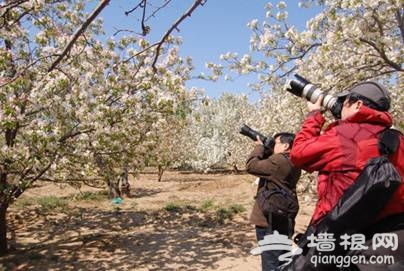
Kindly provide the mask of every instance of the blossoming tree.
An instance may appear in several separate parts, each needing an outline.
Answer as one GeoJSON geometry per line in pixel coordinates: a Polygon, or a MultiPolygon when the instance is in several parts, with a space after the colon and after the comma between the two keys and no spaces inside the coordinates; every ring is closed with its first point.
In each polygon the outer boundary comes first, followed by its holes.
{"type": "Polygon", "coordinates": [[[190,60],[180,58],[178,54],[179,41],[168,34],[157,46],[152,46],[143,36],[129,36],[102,42],[98,39],[98,34],[102,33],[102,22],[93,18],[109,1],[102,1],[91,15],[85,13],[87,1],[5,1],[0,10],[0,34],[1,38],[0,69],[0,131],[2,135],[0,142],[0,255],[7,251],[6,225],[6,211],[11,203],[37,180],[46,180],[79,185],[83,182],[92,183],[100,180],[108,183],[112,197],[120,194],[116,183],[117,169],[126,166],[138,169],[144,166],[143,155],[152,151],[155,145],[149,135],[159,127],[161,121],[174,119],[184,102],[190,97],[184,86],[191,70],[190,60]]]}
{"type": "MultiPolygon", "coordinates": [[[[395,120],[394,126],[404,129],[404,117],[402,113],[404,109],[404,69],[403,65],[404,55],[404,3],[400,0],[374,0],[368,1],[346,0],[337,1],[327,0],[306,0],[299,3],[301,7],[310,8],[313,4],[318,4],[321,11],[313,18],[308,21],[304,30],[300,31],[288,22],[287,6],[284,0],[276,4],[270,3],[266,4],[266,19],[262,22],[253,19],[247,26],[253,31],[250,40],[251,53],[240,56],[233,52],[222,54],[221,59],[226,63],[218,64],[210,63],[209,66],[214,73],[209,78],[214,79],[226,74],[225,78],[232,78],[232,71],[239,75],[256,73],[259,79],[250,86],[270,99],[263,101],[264,106],[259,110],[264,113],[262,120],[268,123],[270,127],[277,127],[281,130],[296,131],[299,127],[299,123],[306,112],[305,103],[285,91],[285,86],[294,73],[302,75],[324,91],[332,93],[341,92],[359,81],[372,79],[382,81],[390,89],[392,104],[391,111],[395,120]]],[[[302,186],[309,187],[309,183],[302,186]]]]}
{"type": "MultiPolygon", "coordinates": [[[[379,80],[388,86],[392,94],[392,111],[397,121],[396,125],[403,127],[403,94],[401,90],[403,86],[404,34],[404,3],[399,0],[388,1],[384,0],[361,1],[353,0],[331,1],[325,0],[308,0],[299,2],[302,7],[309,7],[317,3],[322,10],[319,14],[307,22],[305,30],[300,31],[294,26],[288,23],[288,15],[286,2],[282,1],[277,4],[268,3],[266,7],[266,20],[260,24],[258,20],[251,21],[248,25],[253,31],[250,39],[251,55],[239,56],[235,53],[227,53],[223,55],[222,59],[227,62],[226,68],[241,74],[259,73],[259,80],[252,86],[260,90],[268,88],[273,92],[281,90],[283,85],[295,72],[300,74],[319,86],[325,91],[339,92],[351,86],[359,81],[371,79],[379,80]]],[[[221,65],[210,64],[216,75],[223,74],[225,68],[221,65]]],[[[290,98],[285,94],[285,100],[290,98]]],[[[285,121],[290,117],[286,116],[285,121]]]]}

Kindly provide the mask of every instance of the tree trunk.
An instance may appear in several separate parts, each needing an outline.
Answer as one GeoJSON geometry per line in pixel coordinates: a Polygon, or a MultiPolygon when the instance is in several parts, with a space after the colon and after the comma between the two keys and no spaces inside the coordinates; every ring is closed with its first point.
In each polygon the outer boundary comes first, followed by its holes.
{"type": "Polygon", "coordinates": [[[239,170],[236,164],[237,163],[233,163],[232,168],[233,166],[233,172],[234,174],[238,174],[239,172],[239,170]]]}
{"type": "Polygon", "coordinates": [[[7,228],[6,213],[8,205],[9,204],[1,203],[0,206],[0,256],[4,255],[6,254],[8,250],[7,237],[7,228]]]}
{"type": "MultiPolygon", "coordinates": [[[[8,250],[7,235],[7,222],[6,215],[7,209],[9,205],[8,198],[3,190],[8,186],[7,179],[8,165],[12,163],[7,157],[4,161],[2,157],[0,172],[0,256],[6,254],[8,250]]],[[[19,127],[19,122],[16,122],[16,126],[12,129],[8,128],[5,131],[4,136],[5,142],[8,147],[14,146],[15,140],[19,127]]],[[[6,68],[6,76],[2,79],[6,79],[6,81],[13,79],[17,73],[17,71],[13,56],[12,54],[5,66],[6,68]]],[[[6,20],[2,23],[5,27],[5,31],[10,31],[9,22],[13,20],[11,12],[6,12],[5,16],[1,16],[6,20]]],[[[8,39],[4,39],[4,46],[6,51],[12,53],[13,51],[12,40],[8,39]]],[[[13,2],[13,0],[6,0],[5,3],[9,4],[13,2]]],[[[24,112],[24,106],[20,107],[21,112],[24,112]]],[[[19,20],[17,23],[20,24],[19,20]]]]}
{"type": "Polygon", "coordinates": [[[165,170],[165,167],[161,166],[163,165],[158,165],[158,182],[161,182],[163,174],[165,170]]]}
{"type": "Polygon", "coordinates": [[[95,162],[99,168],[100,169],[100,173],[103,177],[104,180],[108,187],[109,191],[109,195],[111,198],[115,198],[120,197],[120,192],[118,180],[116,175],[113,169],[105,160],[102,156],[96,153],[94,154],[95,158],[95,162]]]}
{"type": "Polygon", "coordinates": [[[131,197],[130,190],[130,186],[128,178],[129,178],[128,166],[126,165],[125,165],[122,170],[122,171],[119,176],[119,180],[120,188],[121,195],[124,195],[128,197],[131,197]]]}
{"type": "Polygon", "coordinates": [[[119,186],[117,182],[116,183],[116,178],[112,178],[114,177],[112,176],[111,175],[106,178],[107,185],[108,183],[109,194],[110,198],[116,198],[121,197],[120,192],[119,186]]]}

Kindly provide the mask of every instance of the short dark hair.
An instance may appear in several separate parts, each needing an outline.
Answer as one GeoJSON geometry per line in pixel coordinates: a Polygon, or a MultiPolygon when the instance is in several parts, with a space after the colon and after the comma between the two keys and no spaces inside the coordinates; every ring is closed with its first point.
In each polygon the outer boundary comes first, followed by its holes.
{"type": "Polygon", "coordinates": [[[352,103],[356,102],[359,98],[365,105],[373,109],[380,111],[388,111],[390,107],[390,95],[387,89],[381,84],[375,81],[366,81],[357,84],[352,87],[349,91],[351,95],[357,95],[357,97],[353,97],[354,101],[353,102],[350,98],[349,102],[352,103]]]}
{"type": "Polygon", "coordinates": [[[380,99],[379,104],[376,103],[369,99],[368,98],[356,93],[351,93],[345,98],[347,99],[349,104],[352,104],[359,100],[361,100],[365,106],[380,111],[388,111],[390,107],[390,103],[388,99],[384,97],[380,99]]]}
{"type": "Polygon", "coordinates": [[[289,149],[292,149],[294,138],[295,140],[295,134],[287,132],[281,132],[274,135],[274,139],[275,139],[279,137],[281,143],[285,143],[289,144],[289,149]]]}

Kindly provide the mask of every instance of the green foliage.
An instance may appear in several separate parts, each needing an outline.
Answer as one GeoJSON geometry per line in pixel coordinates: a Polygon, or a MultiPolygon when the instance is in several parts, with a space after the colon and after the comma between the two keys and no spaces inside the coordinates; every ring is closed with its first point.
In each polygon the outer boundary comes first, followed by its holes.
{"type": "Polygon", "coordinates": [[[215,216],[215,220],[220,224],[224,224],[227,219],[229,220],[233,219],[234,215],[245,211],[246,210],[245,207],[239,204],[233,204],[227,208],[225,207],[219,207],[216,211],[215,216]]]}
{"type": "Polygon", "coordinates": [[[211,199],[207,199],[209,200],[206,200],[202,203],[201,208],[202,211],[206,211],[213,208],[214,206],[214,204],[212,200],[211,199]]]}
{"type": "Polygon", "coordinates": [[[233,213],[230,209],[223,207],[219,207],[221,208],[218,208],[215,214],[215,220],[220,224],[224,224],[225,220],[228,219],[232,219],[234,214],[233,213]]]}
{"type": "Polygon", "coordinates": [[[26,207],[34,205],[35,202],[33,202],[32,198],[21,198],[15,201],[15,206],[20,209],[25,209],[26,207]]]}
{"type": "Polygon", "coordinates": [[[46,212],[56,210],[56,209],[63,210],[67,208],[68,204],[67,200],[65,199],[54,196],[46,196],[36,199],[37,203],[40,207],[41,210],[46,212]]]}
{"type": "Polygon", "coordinates": [[[166,211],[173,212],[177,212],[181,210],[181,206],[178,203],[170,202],[169,203],[168,202],[164,208],[166,211]]]}
{"type": "Polygon", "coordinates": [[[179,200],[180,201],[174,201],[168,202],[164,208],[164,210],[171,212],[178,212],[176,213],[183,211],[185,212],[190,211],[194,211],[199,209],[188,203],[189,202],[179,200]]]}
{"type": "Polygon", "coordinates": [[[239,204],[234,204],[230,206],[229,209],[235,214],[241,213],[246,211],[246,209],[243,205],[239,204]]]}
{"type": "Polygon", "coordinates": [[[121,208],[120,206],[114,206],[113,209],[115,213],[116,214],[120,214],[122,209],[121,208]]]}
{"type": "Polygon", "coordinates": [[[73,200],[78,201],[100,201],[107,200],[108,198],[108,191],[98,191],[94,192],[90,191],[86,191],[75,194],[72,197],[73,200]]]}

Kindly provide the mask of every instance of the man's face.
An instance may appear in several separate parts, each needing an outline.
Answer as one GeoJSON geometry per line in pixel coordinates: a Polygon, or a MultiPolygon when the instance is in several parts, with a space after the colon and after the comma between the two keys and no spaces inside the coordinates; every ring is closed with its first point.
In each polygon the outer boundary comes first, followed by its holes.
{"type": "Polygon", "coordinates": [[[350,117],[356,114],[359,110],[363,103],[361,100],[351,101],[349,95],[344,101],[341,113],[341,120],[345,120],[350,117]]]}
{"type": "Polygon", "coordinates": [[[280,141],[280,137],[279,136],[275,138],[274,153],[275,154],[282,153],[288,150],[289,148],[289,144],[287,143],[283,143],[280,141]]]}

